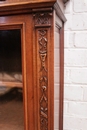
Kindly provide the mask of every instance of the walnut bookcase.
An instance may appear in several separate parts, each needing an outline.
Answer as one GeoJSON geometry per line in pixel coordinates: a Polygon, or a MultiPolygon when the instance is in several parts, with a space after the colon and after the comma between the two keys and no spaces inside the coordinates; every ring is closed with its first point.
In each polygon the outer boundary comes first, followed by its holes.
{"type": "MultiPolygon", "coordinates": [[[[15,82],[7,81],[0,81],[0,86],[8,86],[12,87],[16,86],[17,87],[23,88],[23,94],[24,116],[24,130],[54,130],[54,56],[55,32],[55,28],[60,31],[59,32],[59,37],[58,41],[59,45],[59,68],[60,72],[58,78],[60,82],[59,83],[59,123],[58,121],[59,126],[59,130],[63,130],[63,87],[64,81],[63,83],[64,61],[64,33],[63,26],[66,19],[59,4],[56,0],[5,0],[1,0],[0,3],[0,30],[14,30],[19,29],[21,33],[21,56],[22,62],[21,60],[22,72],[22,82],[13,81],[15,82]]],[[[14,66],[16,62],[17,61],[15,61],[14,66]]],[[[63,5],[63,0],[62,3],[63,5]]]]}

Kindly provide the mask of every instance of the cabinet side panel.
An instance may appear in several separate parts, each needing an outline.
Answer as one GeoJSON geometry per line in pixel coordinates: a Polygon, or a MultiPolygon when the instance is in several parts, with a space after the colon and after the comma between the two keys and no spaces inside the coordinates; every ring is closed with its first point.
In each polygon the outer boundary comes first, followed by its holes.
{"type": "Polygon", "coordinates": [[[55,27],[54,34],[54,129],[57,130],[62,130],[63,126],[63,118],[62,120],[63,116],[63,112],[61,112],[61,110],[63,111],[63,91],[62,93],[63,89],[63,81],[62,83],[63,79],[63,73],[62,75],[63,69],[63,53],[62,53],[63,51],[62,42],[63,44],[62,37],[63,39],[62,35],[63,37],[62,32],[63,34],[62,27],[63,26],[62,22],[56,14],[55,12],[55,18],[54,20],[55,24],[54,22],[55,27]]]}
{"type": "Polygon", "coordinates": [[[55,35],[55,39],[54,50],[54,120],[55,118],[54,123],[54,128],[58,130],[59,130],[59,122],[58,124],[59,120],[59,96],[60,82],[60,48],[59,50],[60,46],[60,37],[59,30],[56,26],[55,29],[55,33],[54,31],[55,35]]]}

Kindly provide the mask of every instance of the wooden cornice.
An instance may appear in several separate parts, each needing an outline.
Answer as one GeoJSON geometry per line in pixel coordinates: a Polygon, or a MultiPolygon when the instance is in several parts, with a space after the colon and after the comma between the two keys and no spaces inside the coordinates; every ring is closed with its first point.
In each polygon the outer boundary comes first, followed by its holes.
{"type": "Polygon", "coordinates": [[[63,0],[64,3],[68,2],[70,0],[63,0]]]}
{"type": "MultiPolygon", "coordinates": [[[[0,2],[0,16],[2,16],[16,14],[30,13],[36,11],[34,10],[45,11],[52,9],[54,6],[54,10],[55,9],[58,16],[61,20],[65,22],[66,20],[66,19],[57,1],[56,3],[56,0],[24,0],[24,3],[23,0],[21,1],[23,2],[13,2],[17,0],[12,0],[12,2],[9,2],[10,1],[8,0],[8,3],[7,1],[0,2]]],[[[67,0],[63,0],[65,1],[67,0]]]]}
{"type": "Polygon", "coordinates": [[[6,2],[1,3],[0,6],[0,16],[3,15],[17,14],[18,13],[19,14],[20,13],[24,14],[22,13],[27,13],[32,12],[32,9],[35,8],[42,8],[46,7],[44,8],[51,7],[52,7],[56,1],[57,0],[30,0],[29,2],[29,0],[26,2],[15,2],[17,3],[12,2],[14,3],[10,2],[11,3],[8,2],[4,3],[6,2]]]}
{"type": "Polygon", "coordinates": [[[54,8],[56,11],[56,13],[60,19],[64,22],[66,22],[67,21],[65,16],[60,7],[58,3],[57,2],[54,4],[54,8]]]}

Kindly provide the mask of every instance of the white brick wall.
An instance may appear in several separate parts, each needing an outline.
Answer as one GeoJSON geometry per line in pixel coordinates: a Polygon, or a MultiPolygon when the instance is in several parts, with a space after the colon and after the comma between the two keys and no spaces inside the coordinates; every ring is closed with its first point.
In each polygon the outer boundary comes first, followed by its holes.
{"type": "Polygon", "coordinates": [[[87,0],[71,0],[66,4],[65,11],[65,15],[67,19],[67,21],[65,24],[65,80],[64,101],[64,130],[87,130],[87,0]]]}

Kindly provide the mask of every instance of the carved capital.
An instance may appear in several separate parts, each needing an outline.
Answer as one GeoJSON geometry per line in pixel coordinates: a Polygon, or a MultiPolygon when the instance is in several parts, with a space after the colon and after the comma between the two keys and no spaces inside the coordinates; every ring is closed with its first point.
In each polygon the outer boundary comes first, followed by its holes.
{"type": "Polygon", "coordinates": [[[51,19],[52,13],[47,12],[43,12],[41,13],[36,13],[33,15],[35,19],[35,26],[51,26],[51,19]]]}

